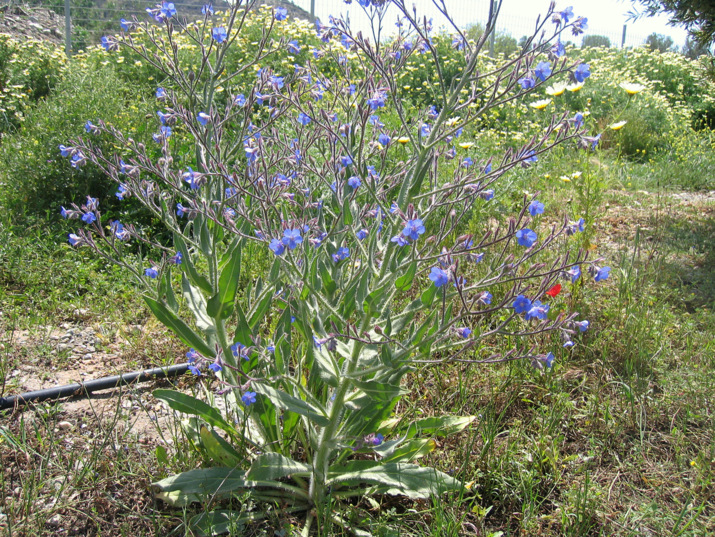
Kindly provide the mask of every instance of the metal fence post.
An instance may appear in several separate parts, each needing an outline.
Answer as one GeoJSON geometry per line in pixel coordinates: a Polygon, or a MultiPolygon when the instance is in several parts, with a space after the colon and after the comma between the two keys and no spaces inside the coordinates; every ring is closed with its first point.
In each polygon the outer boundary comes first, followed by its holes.
{"type": "Polygon", "coordinates": [[[72,50],[71,47],[71,30],[70,7],[70,0],[65,0],[65,49],[67,57],[71,57],[72,50]]]}

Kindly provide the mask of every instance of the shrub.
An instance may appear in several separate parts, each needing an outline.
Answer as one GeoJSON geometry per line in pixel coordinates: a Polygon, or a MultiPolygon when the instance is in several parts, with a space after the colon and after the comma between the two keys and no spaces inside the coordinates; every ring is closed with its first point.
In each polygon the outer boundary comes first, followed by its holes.
{"type": "Polygon", "coordinates": [[[60,48],[42,41],[29,39],[19,41],[8,35],[0,34],[0,133],[14,132],[20,125],[24,118],[25,111],[28,106],[47,96],[62,77],[67,65],[66,57],[60,48]]]}
{"type": "Polygon", "coordinates": [[[74,169],[60,154],[59,145],[86,132],[84,126],[87,121],[102,117],[125,130],[139,140],[146,136],[146,108],[141,96],[136,94],[131,86],[122,81],[111,68],[86,69],[80,64],[73,64],[52,95],[28,111],[22,130],[5,138],[0,149],[0,181],[4,198],[1,203],[16,217],[44,216],[48,213],[57,219],[61,204],[81,200],[87,191],[92,191],[111,208],[116,187],[100,170],[88,168],[74,169]]]}

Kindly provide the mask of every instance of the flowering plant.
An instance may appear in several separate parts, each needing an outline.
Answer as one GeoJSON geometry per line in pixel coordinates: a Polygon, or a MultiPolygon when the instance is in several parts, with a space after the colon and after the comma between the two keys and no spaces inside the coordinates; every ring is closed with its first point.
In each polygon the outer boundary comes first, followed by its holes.
{"type": "MultiPolygon", "coordinates": [[[[108,51],[127,46],[165,74],[167,83],[156,91],[158,132],[153,136],[160,156],[99,120],[86,123],[88,136],[60,149],[75,166],[98,165],[118,184],[118,198],[135,197],[165,225],[172,238],[169,244],[151,240],[129,223],[104,222],[96,198],[63,211],[64,217],[81,219],[86,225],[69,239],[72,245],[88,246],[129,269],[142,284],[150,311],[188,346],[189,368],[197,375],[214,375],[220,387],[206,402],[177,391],[157,390],[155,396],[191,417],[184,430],[215,464],[156,482],[161,498],[176,504],[248,493],[254,500],[278,503],[288,512],[306,512],[305,536],[314,521],[349,525],[339,508],[341,500],[371,494],[394,494],[422,498],[462,489],[457,478],[415,462],[436,447],[430,436],[454,433],[468,426],[473,417],[444,416],[405,422],[394,417],[395,406],[405,391],[401,381],[417,364],[460,360],[481,363],[528,359],[538,368],[551,367],[555,355],[528,342],[536,334],[559,330],[568,345],[580,329],[575,313],[555,312],[543,301],[559,279],[576,282],[586,261],[584,253],[543,262],[542,253],[583,226],[568,220],[537,233],[544,203],[525,197],[521,211],[504,226],[485,225],[481,237],[461,233],[466,220],[478,205],[491,202],[500,177],[515,167],[529,167],[554,146],[575,140],[584,145],[578,123],[565,116],[554,118],[540,137],[497,158],[469,157],[465,131],[492,108],[521,97],[556,77],[585,77],[583,66],[568,64],[557,43],[564,28],[580,32],[586,23],[568,11],[549,13],[520,57],[485,75],[475,68],[494,19],[478,43],[468,43],[455,23],[454,46],[465,55],[465,67],[449,86],[440,78],[442,92],[428,110],[410,110],[397,97],[396,76],[412,54],[429,54],[440,69],[429,26],[401,1],[360,1],[379,31],[389,3],[400,11],[398,36],[389,41],[369,40],[338,18],[315,27],[323,46],[314,53],[336,59],[330,79],[311,65],[297,65],[290,74],[259,66],[276,50],[302,44],[273,36],[287,17],[283,11],[264,12],[266,28],[250,62],[228,72],[224,63],[253,5],[239,2],[221,19],[206,7],[201,23],[186,25],[177,20],[173,4],[162,3],[147,12],[164,27],[162,36],[150,25],[122,22],[124,34],[104,40],[108,51]],[[184,71],[172,38],[180,30],[202,50],[202,62],[195,70],[184,71]],[[126,153],[106,156],[92,142],[92,136],[112,136],[126,153]],[[127,240],[150,246],[153,259],[135,261],[124,253],[127,240]],[[172,141],[179,130],[195,141],[193,154],[175,154],[172,141]],[[503,333],[518,344],[505,352],[492,352],[489,342],[503,333]],[[155,50],[136,46],[132,32],[146,32],[155,50]],[[256,73],[252,88],[244,88],[244,74],[256,73]],[[246,264],[266,266],[261,275],[246,270],[246,264]],[[355,54],[360,70],[344,57],[355,54]]],[[[253,511],[217,509],[194,518],[190,524],[207,533],[234,521],[260,517],[253,511]]],[[[598,280],[607,277],[607,269],[588,264],[598,280]]]]}

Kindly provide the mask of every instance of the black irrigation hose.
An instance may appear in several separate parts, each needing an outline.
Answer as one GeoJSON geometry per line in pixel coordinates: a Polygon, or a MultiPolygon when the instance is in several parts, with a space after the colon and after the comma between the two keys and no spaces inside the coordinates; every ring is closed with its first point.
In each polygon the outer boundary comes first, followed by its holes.
{"type": "Polygon", "coordinates": [[[93,392],[160,378],[167,378],[179,376],[188,370],[188,363],[156,368],[133,372],[77,383],[40,390],[7,397],[0,397],[0,409],[7,409],[26,404],[30,402],[35,402],[74,396],[85,396],[93,392]]]}

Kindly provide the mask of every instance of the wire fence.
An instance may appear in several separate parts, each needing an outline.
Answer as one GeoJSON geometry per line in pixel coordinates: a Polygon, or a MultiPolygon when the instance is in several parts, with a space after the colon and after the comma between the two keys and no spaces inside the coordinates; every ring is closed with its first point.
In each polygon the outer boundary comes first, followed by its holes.
{"type": "MultiPolygon", "coordinates": [[[[69,9],[72,27],[73,51],[99,42],[101,36],[118,31],[119,19],[137,16],[141,20],[147,16],[145,9],[152,6],[152,0],[119,0],[101,5],[90,0],[69,0],[69,9]]],[[[349,6],[341,0],[293,0],[293,5],[304,10],[307,16],[314,16],[326,21],[332,15],[343,14],[349,16],[353,27],[364,32],[369,29],[369,21],[355,1],[349,6]]],[[[570,41],[576,46],[581,46],[583,37],[587,38],[587,43],[595,41],[617,47],[636,47],[645,43],[648,35],[635,32],[630,26],[590,27],[586,35],[577,37],[564,36],[564,40],[570,41]],[[593,36],[600,36],[606,39],[594,39],[593,36]]],[[[457,21],[461,29],[472,25],[486,25],[489,13],[489,0],[446,0],[452,20],[457,21]]],[[[536,18],[502,13],[497,21],[497,33],[503,36],[510,36],[517,39],[534,33],[536,18]]],[[[418,9],[422,8],[425,17],[433,20],[433,28],[450,30],[448,22],[427,0],[418,0],[418,9]]],[[[199,17],[203,0],[173,2],[178,13],[190,18],[193,13],[199,17]]],[[[65,0],[30,0],[30,6],[50,9],[61,16],[65,14],[65,0]]],[[[394,21],[398,14],[396,8],[392,7],[388,9],[387,21],[394,21]]],[[[388,22],[388,36],[393,23],[388,22]]],[[[266,3],[275,4],[277,0],[267,0],[266,3]]],[[[216,10],[221,8],[216,1],[216,10]]],[[[10,0],[10,4],[20,4],[10,0]]]]}

